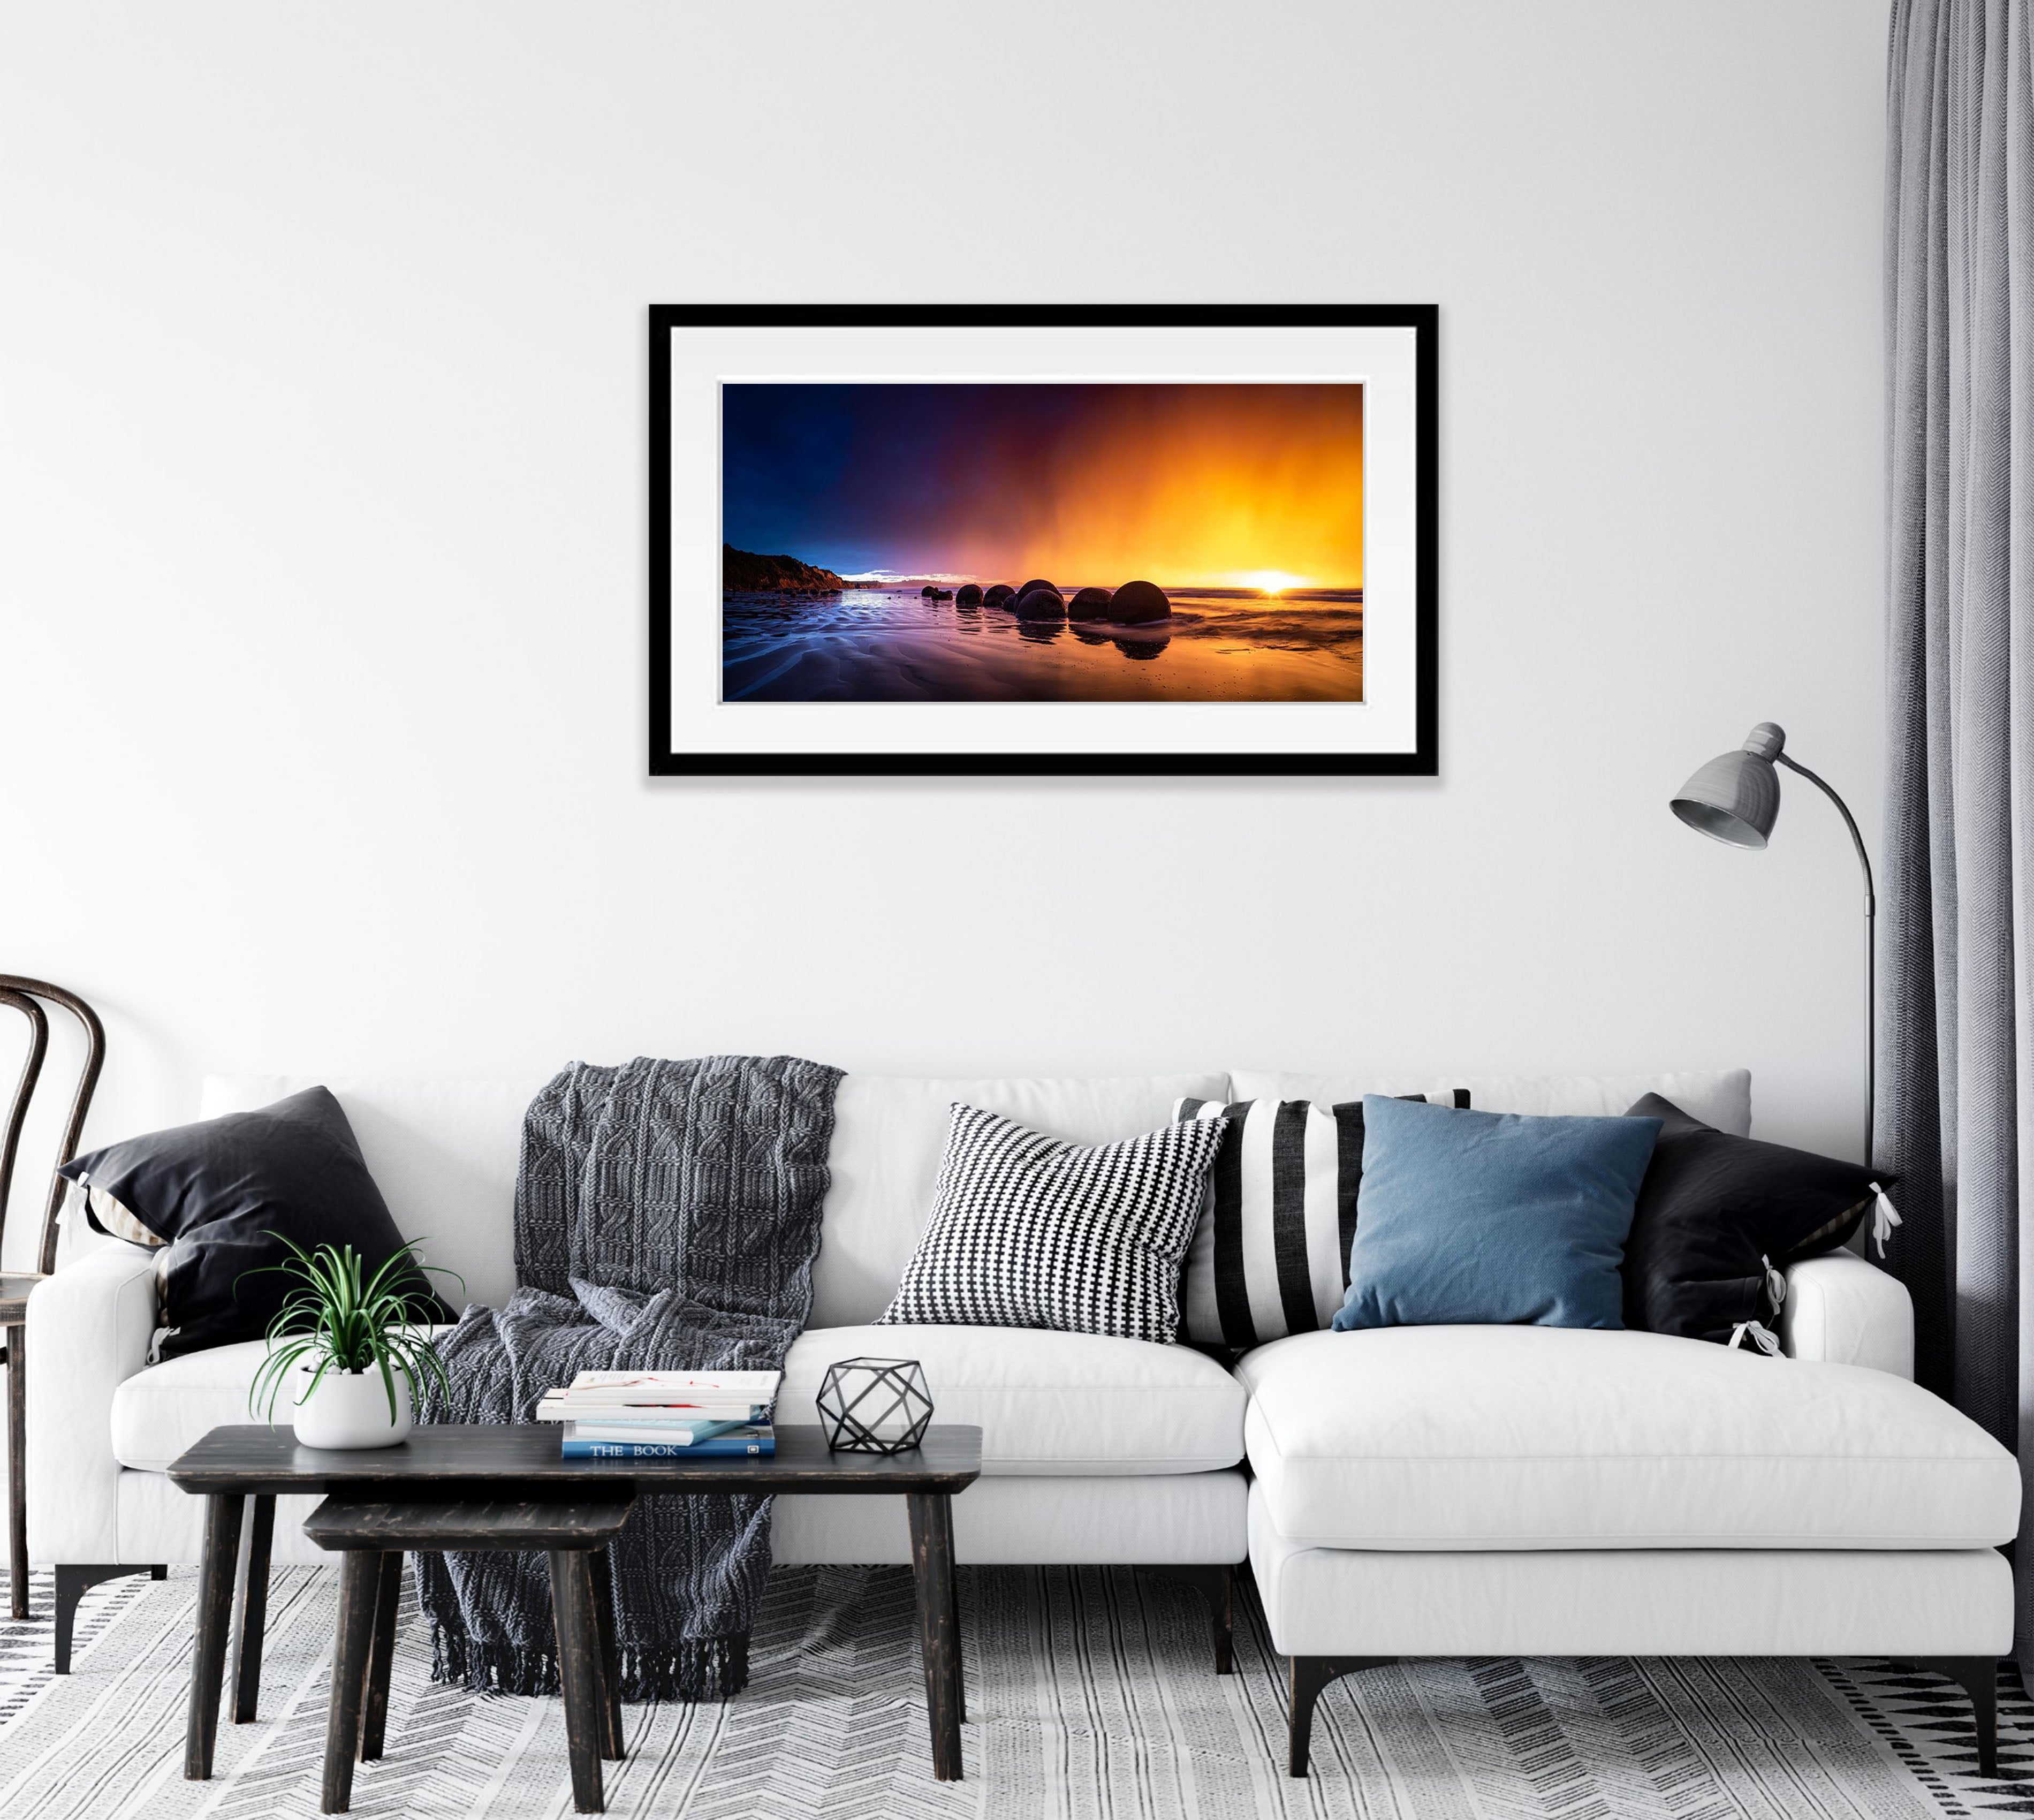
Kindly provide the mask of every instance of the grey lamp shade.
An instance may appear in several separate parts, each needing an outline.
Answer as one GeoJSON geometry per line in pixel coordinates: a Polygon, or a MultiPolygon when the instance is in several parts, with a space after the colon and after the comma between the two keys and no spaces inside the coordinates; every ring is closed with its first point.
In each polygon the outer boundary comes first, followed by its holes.
{"type": "Polygon", "coordinates": [[[1784,745],[1784,732],[1773,722],[1762,722],[1753,729],[1742,748],[1712,760],[1701,767],[1671,801],[1672,810],[1684,824],[1720,841],[1752,850],[1765,848],[1777,818],[1781,793],[1774,762],[1784,745]]]}

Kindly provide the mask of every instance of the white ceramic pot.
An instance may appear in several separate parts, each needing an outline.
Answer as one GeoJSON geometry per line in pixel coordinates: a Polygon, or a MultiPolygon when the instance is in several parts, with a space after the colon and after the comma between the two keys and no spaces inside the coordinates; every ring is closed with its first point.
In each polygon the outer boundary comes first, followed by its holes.
{"type": "Polygon", "coordinates": [[[291,1373],[290,1396],[295,1409],[294,1429],[299,1444],[321,1450],[359,1450],[395,1445],[405,1439],[413,1425],[409,1379],[400,1368],[394,1372],[397,1415],[392,1423],[386,1388],[378,1368],[358,1373],[328,1370],[313,1390],[309,1389],[315,1368],[300,1364],[291,1373]]]}

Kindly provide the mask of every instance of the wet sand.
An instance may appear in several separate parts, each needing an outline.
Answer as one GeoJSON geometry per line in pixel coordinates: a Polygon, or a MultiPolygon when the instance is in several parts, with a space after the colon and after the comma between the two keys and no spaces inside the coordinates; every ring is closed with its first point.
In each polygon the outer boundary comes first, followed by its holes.
{"type": "Polygon", "coordinates": [[[1019,621],[1008,610],[925,600],[914,591],[884,589],[798,598],[730,593],[723,598],[723,700],[727,702],[1360,701],[1362,698],[1362,610],[1355,593],[1263,596],[1168,590],[1173,616],[1150,625],[1019,621]]]}

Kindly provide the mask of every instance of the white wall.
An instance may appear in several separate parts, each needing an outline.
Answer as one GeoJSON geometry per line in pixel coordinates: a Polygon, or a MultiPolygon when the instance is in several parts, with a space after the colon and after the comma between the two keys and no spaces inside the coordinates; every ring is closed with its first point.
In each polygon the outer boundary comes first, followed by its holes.
{"type": "Polygon", "coordinates": [[[1567,1070],[1748,1064],[1763,1132],[1846,1149],[1859,1124],[1858,889],[1837,818],[1792,783],[1773,848],[1751,858],[1687,834],[1664,803],[1692,767],[1771,715],[1878,829],[1880,527],[1878,257],[1884,17],[1859,0],[1198,7],[411,4],[94,6],[53,0],[7,9],[0,54],[0,966],[69,981],[103,1008],[113,1041],[96,1137],[189,1116],[205,1070],[503,1071],[634,1053],[788,1049],[861,1070],[1099,1071],[1226,1064],[1567,1070]],[[1436,781],[704,783],[644,777],[644,306],[692,300],[1437,301],[1443,308],[1443,775],[1436,781]]]}

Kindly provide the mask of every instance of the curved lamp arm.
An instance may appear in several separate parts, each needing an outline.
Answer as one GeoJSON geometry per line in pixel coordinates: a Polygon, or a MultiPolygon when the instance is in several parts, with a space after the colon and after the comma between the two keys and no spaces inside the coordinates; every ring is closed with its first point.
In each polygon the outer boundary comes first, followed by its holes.
{"type": "Polygon", "coordinates": [[[1853,816],[1838,793],[1817,774],[1799,764],[1783,751],[1776,755],[1776,762],[1811,782],[1829,797],[1841,815],[1853,842],[1864,881],[1867,899],[1867,914],[1873,914],[1874,880],[1867,851],[1853,816]]]}
{"type": "Polygon", "coordinates": [[[1875,888],[1867,851],[1853,816],[1839,794],[1816,773],[1795,761],[1782,750],[1774,754],[1775,761],[1815,785],[1834,805],[1852,839],[1864,883],[1863,911],[1866,920],[1866,1099],[1863,1157],[1868,1167],[1874,1166],[1874,1123],[1875,1111],[1875,888]]]}

